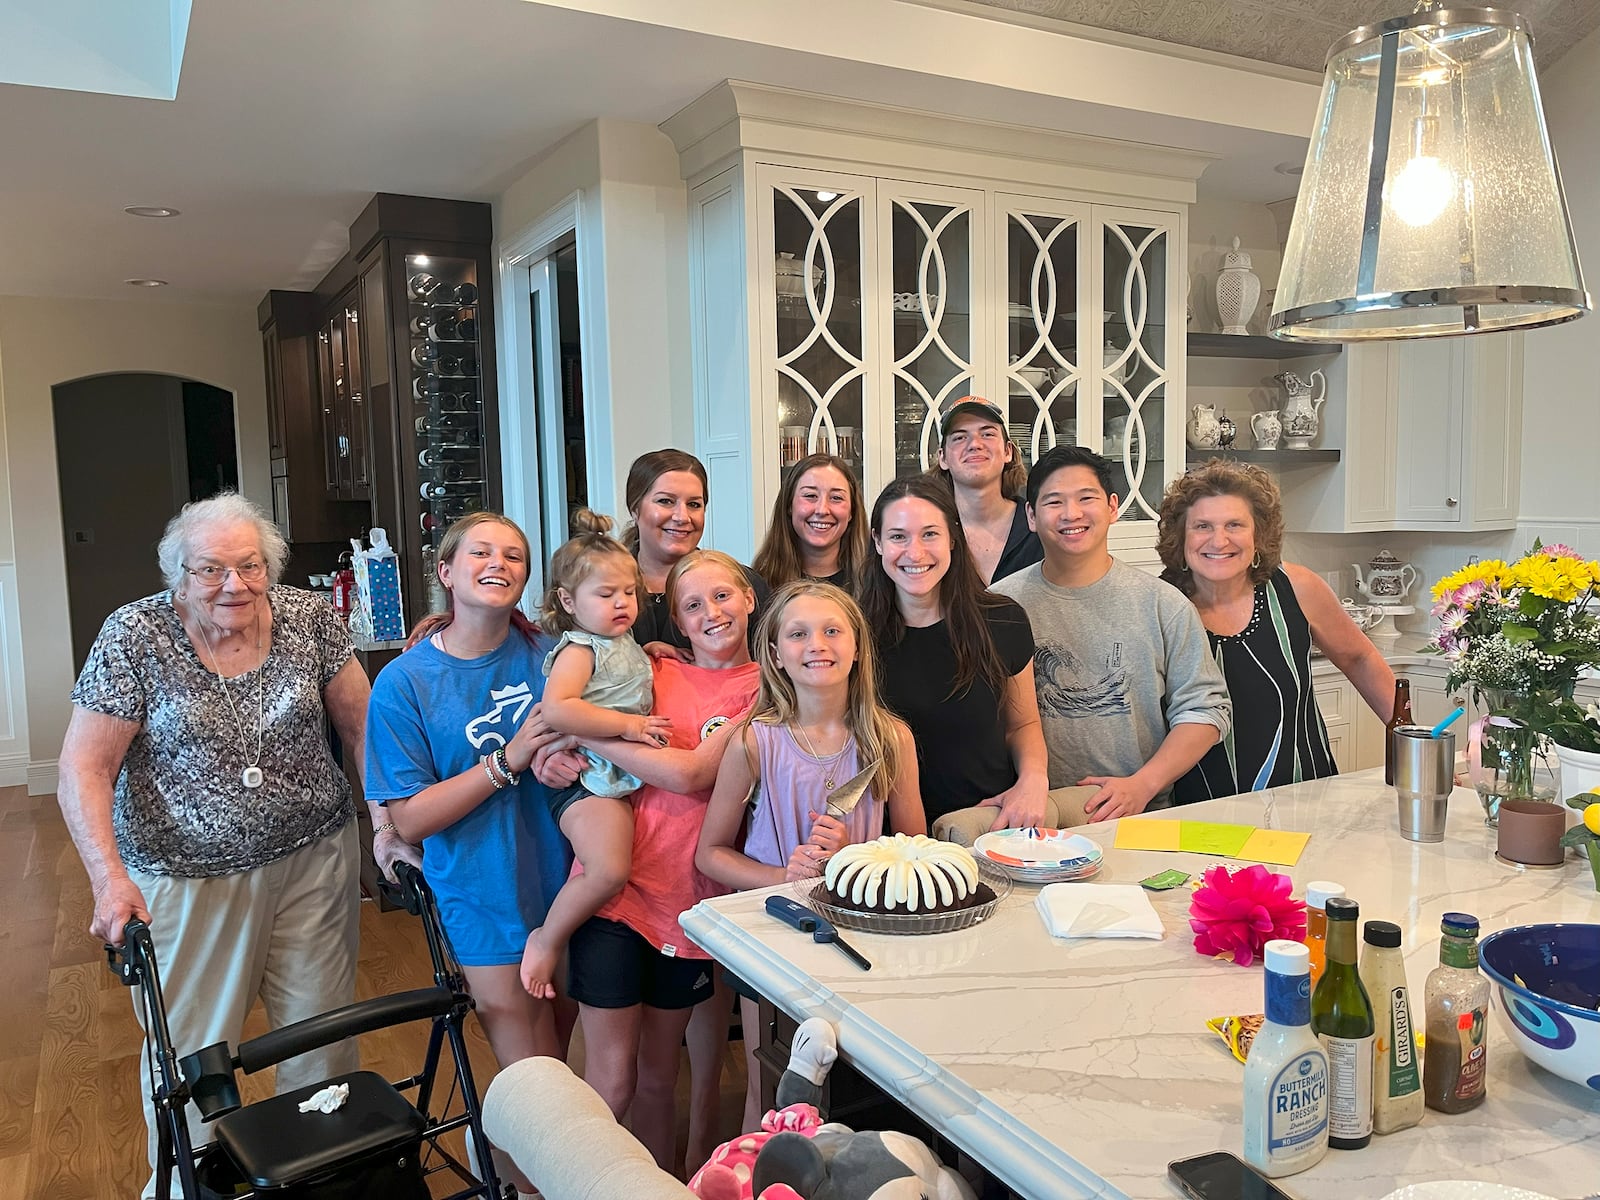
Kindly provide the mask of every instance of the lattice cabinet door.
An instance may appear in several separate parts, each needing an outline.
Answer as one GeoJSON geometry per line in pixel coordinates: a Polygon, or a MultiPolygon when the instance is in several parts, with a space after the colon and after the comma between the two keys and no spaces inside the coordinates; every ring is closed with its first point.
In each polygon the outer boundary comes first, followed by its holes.
{"type": "Polygon", "coordinates": [[[757,308],[761,334],[760,421],[753,424],[757,455],[775,454],[779,471],[812,453],[826,452],[847,460],[860,478],[879,448],[874,445],[868,394],[876,350],[876,327],[869,318],[873,270],[871,246],[874,235],[875,180],[843,174],[764,165],[757,168],[757,308]]]}
{"type": "Polygon", "coordinates": [[[877,199],[879,291],[874,309],[884,361],[875,383],[881,447],[893,452],[868,465],[867,494],[872,497],[890,479],[916,474],[937,462],[940,415],[959,398],[978,391],[977,382],[983,375],[981,325],[977,321],[984,293],[984,193],[974,190],[882,179],[877,199]]]}
{"type": "Polygon", "coordinates": [[[1094,206],[1092,244],[1100,323],[1088,372],[1099,386],[1090,386],[1080,417],[1094,432],[1094,440],[1084,439],[1113,461],[1113,485],[1120,498],[1119,522],[1125,536],[1153,542],[1155,521],[1166,484],[1184,469],[1182,416],[1183,378],[1183,300],[1173,254],[1183,252],[1183,231],[1177,214],[1094,206]]]}
{"type": "Polygon", "coordinates": [[[1002,395],[991,396],[1006,412],[1012,441],[1018,446],[1026,467],[1054,445],[1084,442],[1079,399],[1086,372],[1084,348],[1090,346],[1100,320],[1089,310],[1098,290],[1090,284],[1090,206],[1057,200],[998,194],[993,225],[994,287],[991,301],[1002,395]]]}

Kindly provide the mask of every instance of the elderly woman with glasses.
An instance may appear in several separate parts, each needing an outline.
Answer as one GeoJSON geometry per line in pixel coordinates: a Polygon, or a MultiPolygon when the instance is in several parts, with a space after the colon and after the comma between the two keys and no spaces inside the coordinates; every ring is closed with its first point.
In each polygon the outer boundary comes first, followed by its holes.
{"type": "MultiPolygon", "coordinates": [[[[118,945],[132,916],[149,923],[158,953],[175,1050],[180,1057],[219,1040],[237,1045],[246,1014],[259,998],[273,1028],[352,1002],[357,950],[358,850],[349,783],[332,756],[326,726],[330,720],[351,762],[361,764],[369,686],[347,631],[328,604],[309,593],[279,585],[288,549],[277,529],[255,505],[233,493],[187,505],[168,525],[157,555],[168,589],[121,607],[106,620],[73,691],[74,710],[60,758],[59,801],[94,892],[93,936],[118,945]]],[[[276,1069],[280,1093],[356,1068],[354,1043],[342,1043],[288,1060],[276,1069]]],[[[142,1070],[152,1166],[156,1142],[147,1071],[142,1070]]]]}

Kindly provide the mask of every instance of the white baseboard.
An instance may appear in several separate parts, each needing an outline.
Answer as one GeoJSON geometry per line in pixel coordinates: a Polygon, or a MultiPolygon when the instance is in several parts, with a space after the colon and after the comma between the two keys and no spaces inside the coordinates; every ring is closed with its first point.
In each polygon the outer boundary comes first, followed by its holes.
{"type": "Polygon", "coordinates": [[[58,759],[29,761],[26,765],[26,781],[29,795],[53,794],[57,791],[59,782],[58,759]]]}
{"type": "Polygon", "coordinates": [[[6,787],[24,785],[28,780],[29,762],[25,751],[7,754],[0,754],[0,786],[6,787]]]}

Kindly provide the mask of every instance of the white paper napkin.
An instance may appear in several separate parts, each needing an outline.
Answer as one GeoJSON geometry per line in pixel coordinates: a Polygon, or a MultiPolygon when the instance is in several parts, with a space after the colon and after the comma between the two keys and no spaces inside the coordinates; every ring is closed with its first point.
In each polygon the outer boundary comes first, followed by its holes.
{"type": "Polygon", "coordinates": [[[341,1083],[323,1088],[298,1105],[299,1112],[304,1113],[315,1111],[325,1114],[330,1114],[343,1106],[349,1095],[349,1083],[341,1083]]]}
{"type": "Polygon", "coordinates": [[[1035,901],[1047,929],[1054,937],[1162,938],[1164,929],[1143,888],[1137,885],[1058,883],[1042,887],[1035,901]]]}

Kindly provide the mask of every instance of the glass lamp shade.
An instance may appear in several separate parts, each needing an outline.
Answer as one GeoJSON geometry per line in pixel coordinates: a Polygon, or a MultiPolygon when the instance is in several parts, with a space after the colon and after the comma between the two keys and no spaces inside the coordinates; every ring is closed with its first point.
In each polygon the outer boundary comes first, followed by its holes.
{"type": "Polygon", "coordinates": [[[1575,319],[1591,309],[1543,116],[1527,26],[1518,14],[1492,9],[1433,8],[1353,31],[1330,50],[1324,83],[1268,329],[1274,336],[1290,341],[1331,342],[1415,338],[1537,327],[1575,319]]]}

